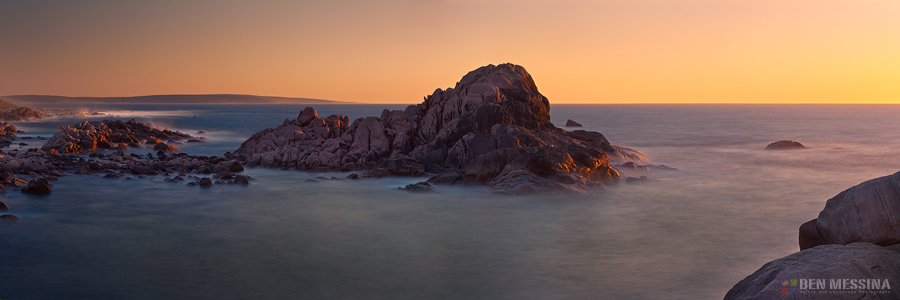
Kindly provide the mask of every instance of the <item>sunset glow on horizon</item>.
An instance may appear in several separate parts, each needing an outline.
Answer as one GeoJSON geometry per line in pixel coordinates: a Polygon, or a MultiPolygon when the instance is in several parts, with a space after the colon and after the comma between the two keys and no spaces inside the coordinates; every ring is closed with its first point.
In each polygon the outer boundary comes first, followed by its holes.
{"type": "Polygon", "coordinates": [[[173,1],[94,1],[0,1],[0,96],[26,94],[105,97],[169,94],[243,94],[310,98],[368,103],[418,103],[437,88],[452,87],[465,73],[484,65],[510,62],[527,68],[540,90],[553,104],[570,103],[900,103],[900,1],[884,0],[715,1],[711,0],[503,1],[396,0],[386,1],[173,1]]]}

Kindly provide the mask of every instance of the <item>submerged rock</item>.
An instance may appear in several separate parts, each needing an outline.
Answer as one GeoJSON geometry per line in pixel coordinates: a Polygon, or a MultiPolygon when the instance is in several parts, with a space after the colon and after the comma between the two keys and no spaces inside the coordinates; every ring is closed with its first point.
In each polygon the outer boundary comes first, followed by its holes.
{"type": "Polygon", "coordinates": [[[549,100],[539,93],[531,76],[520,65],[504,64],[482,67],[464,76],[453,89],[437,90],[418,105],[411,105],[404,110],[384,110],[380,117],[371,116],[350,121],[348,116],[334,115],[322,118],[312,106],[304,109],[296,119],[284,121],[282,125],[258,132],[245,141],[236,152],[247,166],[319,171],[342,171],[365,170],[367,176],[416,176],[428,172],[439,173],[451,170],[463,174],[456,180],[434,180],[435,183],[488,185],[498,193],[575,191],[617,182],[619,178],[617,170],[609,165],[610,161],[645,161],[645,157],[635,150],[611,145],[601,133],[580,130],[571,132],[557,128],[550,122],[549,100]]]}
{"type": "Polygon", "coordinates": [[[10,214],[2,214],[4,215],[0,215],[0,221],[5,222],[14,222],[19,221],[19,218],[17,216],[10,214]]]}
{"type": "Polygon", "coordinates": [[[0,212],[5,212],[9,211],[9,208],[4,202],[0,201],[0,212]]]}
{"type": "MultiPolygon", "coordinates": [[[[768,263],[755,272],[739,282],[725,295],[725,299],[830,299],[896,299],[900,292],[900,253],[869,243],[854,243],[849,245],[824,245],[802,251],[768,263]],[[796,288],[800,286],[791,286],[790,281],[799,279],[840,279],[866,280],[863,284],[869,288],[827,289],[813,290],[818,293],[802,293],[796,288]],[[873,291],[884,291],[884,293],[878,293],[873,291]]],[[[827,282],[825,287],[830,287],[831,282],[827,282]]],[[[854,287],[860,283],[853,283],[854,287]]]]}
{"type": "Polygon", "coordinates": [[[800,143],[795,141],[787,140],[783,140],[771,143],[764,149],[766,150],[785,150],[802,149],[806,149],[806,147],[800,143]]]}
{"type": "Polygon", "coordinates": [[[418,183],[406,185],[405,187],[398,187],[398,189],[417,193],[434,193],[437,191],[433,188],[435,187],[429,183],[425,182],[418,182],[418,183]]]}

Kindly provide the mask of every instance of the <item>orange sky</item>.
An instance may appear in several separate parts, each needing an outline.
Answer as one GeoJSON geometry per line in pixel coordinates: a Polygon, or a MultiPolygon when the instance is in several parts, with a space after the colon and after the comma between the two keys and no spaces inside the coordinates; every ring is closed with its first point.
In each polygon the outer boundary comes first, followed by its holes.
{"type": "Polygon", "coordinates": [[[510,62],[524,66],[533,76],[541,92],[555,103],[900,103],[900,2],[893,0],[714,0],[503,1],[397,0],[375,1],[341,0],[310,2],[279,0],[237,1],[156,0],[152,1],[49,0],[45,1],[0,1],[0,95],[43,94],[74,96],[127,96],[157,94],[232,93],[313,98],[376,103],[418,103],[435,89],[453,86],[465,73],[483,65],[510,62]]]}

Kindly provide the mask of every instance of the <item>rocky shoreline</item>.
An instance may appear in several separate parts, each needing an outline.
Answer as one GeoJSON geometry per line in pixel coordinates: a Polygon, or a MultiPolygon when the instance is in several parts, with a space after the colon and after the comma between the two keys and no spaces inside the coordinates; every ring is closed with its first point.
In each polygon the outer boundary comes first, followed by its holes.
{"type": "MultiPolygon", "coordinates": [[[[428,180],[399,188],[413,192],[435,192],[434,185],[487,185],[492,192],[510,194],[583,192],[604,188],[607,184],[648,182],[648,176],[626,177],[619,172],[645,174],[652,169],[675,170],[664,166],[638,165],[647,159],[637,150],[612,145],[601,133],[581,130],[566,131],[550,123],[548,99],[539,93],[530,75],[519,65],[503,64],[482,67],[464,76],[454,88],[438,89],[421,103],[402,110],[384,110],[379,117],[371,116],[350,121],[349,116],[339,115],[320,117],[314,108],[308,106],[294,120],[284,120],[281,125],[255,133],[234,152],[218,156],[194,156],[178,152],[176,145],[186,142],[206,142],[205,138],[159,128],[132,120],[84,121],[71,126],[63,126],[39,149],[0,151],[1,191],[16,189],[26,193],[43,194],[52,193],[52,182],[68,175],[100,175],[104,178],[144,178],[155,175],[165,175],[163,181],[205,187],[221,184],[248,185],[252,177],[234,174],[245,170],[243,165],[319,172],[354,171],[348,178],[395,176],[420,176],[428,180]],[[147,155],[124,152],[136,149],[152,149],[147,155]]],[[[1,123],[0,140],[11,143],[18,131],[13,125],[1,123]]]]}

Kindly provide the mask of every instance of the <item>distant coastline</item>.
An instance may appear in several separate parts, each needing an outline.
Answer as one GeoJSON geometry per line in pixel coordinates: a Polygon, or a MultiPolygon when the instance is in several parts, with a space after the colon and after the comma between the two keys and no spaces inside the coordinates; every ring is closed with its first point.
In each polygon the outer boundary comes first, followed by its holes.
{"type": "Polygon", "coordinates": [[[73,97],[49,95],[18,95],[4,96],[0,97],[10,102],[17,104],[44,103],[48,104],[59,103],[103,103],[126,104],[194,104],[204,103],[213,104],[354,104],[354,102],[350,102],[316,99],[267,96],[246,95],[234,94],[187,94],[179,95],[155,95],[124,97],[73,97]]]}

